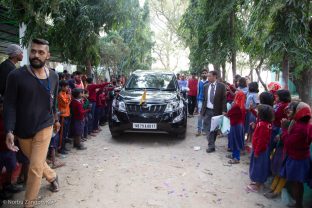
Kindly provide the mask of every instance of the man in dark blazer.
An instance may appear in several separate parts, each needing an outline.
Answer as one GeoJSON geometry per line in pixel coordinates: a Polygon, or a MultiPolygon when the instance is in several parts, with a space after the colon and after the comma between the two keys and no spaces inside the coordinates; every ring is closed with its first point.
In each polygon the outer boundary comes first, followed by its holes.
{"type": "Polygon", "coordinates": [[[217,131],[210,131],[211,123],[211,117],[221,115],[226,112],[226,88],[224,84],[220,82],[217,81],[218,77],[218,73],[215,71],[210,71],[208,74],[208,79],[209,83],[207,83],[204,87],[204,98],[201,112],[201,116],[203,116],[204,120],[204,131],[207,133],[208,147],[206,151],[208,153],[214,152],[215,150],[215,144],[217,133],[217,131]]]}

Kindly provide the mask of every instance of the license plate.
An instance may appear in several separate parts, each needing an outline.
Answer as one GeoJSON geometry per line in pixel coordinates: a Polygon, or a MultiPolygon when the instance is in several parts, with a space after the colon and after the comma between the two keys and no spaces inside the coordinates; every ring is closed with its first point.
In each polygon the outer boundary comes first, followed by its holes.
{"type": "Polygon", "coordinates": [[[157,129],[157,124],[153,123],[133,123],[133,129],[157,129]]]}

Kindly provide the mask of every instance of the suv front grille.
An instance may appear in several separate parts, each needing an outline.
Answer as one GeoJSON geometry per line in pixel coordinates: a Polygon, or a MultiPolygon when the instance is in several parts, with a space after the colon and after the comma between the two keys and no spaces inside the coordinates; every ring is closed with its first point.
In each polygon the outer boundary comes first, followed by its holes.
{"type": "Polygon", "coordinates": [[[126,104],[126,106],[127,112],[140,113],[163,113],[165,111],[166,107],[166,105],[160,104],[149,104],[145,105],[133,104],[126,104]]]}

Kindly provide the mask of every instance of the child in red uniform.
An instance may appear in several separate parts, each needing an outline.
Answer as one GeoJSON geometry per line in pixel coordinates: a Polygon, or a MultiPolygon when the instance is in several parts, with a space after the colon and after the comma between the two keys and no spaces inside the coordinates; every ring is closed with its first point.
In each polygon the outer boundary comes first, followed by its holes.
{"type": "Polygon", "coordinates": [[[269,143],[272,131],[272,123],[274,116],[273,110],[271,106],[267,105],[262,105],[262,104],[258,106],[258,118],[252,139],[252,148],[253,148],[250,161],[249,175],[252,182],[247,187],[248,190],[257,192],[260,188],[263,183],[266,182],[270,172],[269,143]]]}
{"type": "Polygon", "coordinates": [[[84,122],[85,118],[85,114],[91,110],[89,109],[85,110],[83,109],[82,96],[82,90],[80,89],[75,88],[72,92],[73,99],[71,103],[71,109],[72,107],[73,116],[72,114],[74,125],[73,123],[74,129],[74,142],[73,146],[79,150],[83,150],[87,148],[81,143],[81,139],[84,132],[84,127],[85,123],[84,122]]]}
{"type": "Polygon", "coordinates": [[[286,112],[285,108],[286,109],[291,100],[291,96],[289,91],[287,90],[279,90],[276,92],[275,99],[275,104],[273,108],[274,110],[275,117],[273,122],[272,135],[270,141],[270,153],[275,148],[277,143],[276,136],[278,136],[280,134],[281,122],[282,119],[287,118],[286,112]]]}
{"type": "Polygon", "coordinates": [[[229,162],[229,164],[238,164],[240,161],[240,151],[244,146],[244,120],[246,112],[245,105],[246,96],[245,95],[242,91],[238,91],[236,94],[234,99],[232,108],[230,109],[226,115],[227,116],[229,117],[231,126],[230,131],[228,137],[229,143],[229,147],[232,151],[232,155],[228,155],[227,157],[232,159],[229,162]]]}
{"type": "MultiPolygon", "coordinates": [[[[271,170],[274,177],[273,181],[271,185],[271,189],[270,192],[264,194],[265,197],[270,198],[274,198],[278,196],[280,196],[279,195],[286,184],[286,179],[280,176],[281,167],[286,155],[283,147],[283,143],[280,138],[281,137],[278,137],[279,139],[277,143],[277,147],[273,154],[271,161],[271,170]]],[[[295,113],[297,107],[299,103],[297,102],[291,102],[285,110],[287,111],[288,123],[292,120],[295,113]]]]}
{"type": "Polygon", "coordinates": [[[308,181],[310,172],[311,165],[310,152],[310,145],[312,141],[312,135],[310,134],[311,126],[311,109],[309,105],[303,102],[300,102],[297,107],[293,119],[288,126],[287,119],[282,119],[282,134],[281,138],[284,144],[284,148],[286,155],[281,171],[281,177],[286,178],[287,181],[291,182],[291,187],[292,195],[296,202],[295,207],[299,208],[303,207],[303,193],[304,189],[303,184],[308,181]]]}

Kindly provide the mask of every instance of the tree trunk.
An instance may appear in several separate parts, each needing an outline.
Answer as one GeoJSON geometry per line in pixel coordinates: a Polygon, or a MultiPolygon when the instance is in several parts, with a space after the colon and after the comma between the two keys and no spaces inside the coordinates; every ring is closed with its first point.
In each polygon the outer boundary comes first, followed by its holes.
{"type": "Polygon", "coordinates": [[[262,59],[264,58],[260,59],[260,61],[258,65],[255,69],[256,72],[259,80],[263,87],[264,87],[265,91],[268,91],[268,89],[266,85],[262,79],[260,74],[260,70],[264,60],[262,59]]]}
{"type": "Polygon", "coordinates": [[[288,86],[289,74],[289,60],[288,55],[289,54],[285,53],[283,58],[282,67],[282,82],[284,86],[283,87],[288,90],[288,86]]]}
{"type": "Polygon", "coordinates": [[[226,80],[226,63],[224,63],[226,62],[222,63],[222,78],[225,82],[226,80]]]}
{"type": "Polygon", "coordinates": [[[312,105],[312,78],[311,80],[312,74],[312,69],[304,69],[306,70],[302,71],[298,77],[295,77],[294,82],[297,91],[299,95],[299,97],[303,102],[308,103],[311,107],[312,105]]]}
{"type": "Polygon", "coordinates": [[[218,73],[218,77],[221,78],[220,69],[220,65],[218,64],[213,64],[214,70],[215,71],[219,72],[218,73]]]}
{"type": "Polygon", "coordinates": [[[92,77],[92,67],[91,62],[92,61],[88,60],[86,61],[86,65],[87,77],[92,77]]]}
{"type": "Polygon", "coordinates": [[[236,49],[235,42],[235,30],[234,32],[235,26],[235,11],[233,11],[231,12],[230,21],[230,33],[231,39],[233,43],[232,43],[233,45],[231,51],[231,58],[232,68],[233,78],[236,74],[236,51],[235,47],[236,49]]]}

